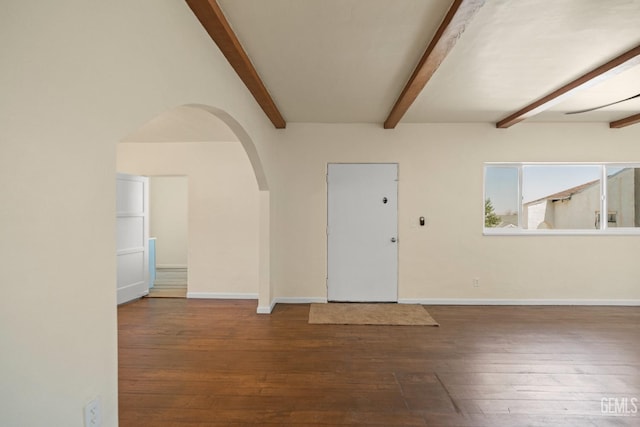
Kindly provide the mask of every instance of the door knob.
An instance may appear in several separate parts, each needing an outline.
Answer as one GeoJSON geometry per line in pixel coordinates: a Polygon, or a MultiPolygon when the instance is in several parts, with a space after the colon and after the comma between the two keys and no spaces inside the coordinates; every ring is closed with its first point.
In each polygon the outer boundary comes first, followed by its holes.
{"type": "Polygon", "coordinates": [[[391,242],[395,243],[397,241],[396,237],[392,237],[391,240],[391,242]]]}

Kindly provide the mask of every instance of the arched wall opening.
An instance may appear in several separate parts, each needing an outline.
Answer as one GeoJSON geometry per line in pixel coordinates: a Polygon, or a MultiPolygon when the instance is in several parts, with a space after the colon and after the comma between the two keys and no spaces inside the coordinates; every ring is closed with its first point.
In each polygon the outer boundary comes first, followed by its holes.
{"type": "Polygon", "coordinates": [[[189,286],[187,296],[191,298],[258,298],[257,313],[270,313],[272,297],[269,267],[269,189],[260,158],[253,142],[242,126],[230,115],[223,110],[206,105],[190,104],[177,107],[157,116],[126,137],[117,145],[117,172],[149,176],[185,175],[189,177],[188,203],[189,221],[189,286]]]}

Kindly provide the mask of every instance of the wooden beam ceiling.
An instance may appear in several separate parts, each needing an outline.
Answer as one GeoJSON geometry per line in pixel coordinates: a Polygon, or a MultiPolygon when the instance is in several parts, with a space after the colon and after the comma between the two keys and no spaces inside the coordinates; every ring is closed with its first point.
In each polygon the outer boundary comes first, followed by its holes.
{"type": "Polygon", "coordinates": [[[484,4],[485,0],[454,0],[449,10],[406,85],[397,100],[384,124],[384,129],[394,129],[398,123],[423,89],[449,53],[479,8],[484,4]]]}
{"type": "Polygon", "coordinates": [[[640,123],[640,112],[639,114],[635,114],[615,121],[609,123],[609,127],[612,128],[620,128],[640,123]]]}
{"type": "Polygon", "coordinates": [[[215,0],[185,0],[212,39],[217,45],[275,127],[281,129],[286,127],[286,123],[250,60],[230,26],[218,4],[215,0]]]}
{"type": "Polygon", "coordinates": [[[640,63],[640,45],[624,53],[578,78],[505,118],[496,124],[496,128],[507,128],[527,118],[538,114],[570,96],[580,90],[588,87],[614,76],[627,69],[640,63]]]}

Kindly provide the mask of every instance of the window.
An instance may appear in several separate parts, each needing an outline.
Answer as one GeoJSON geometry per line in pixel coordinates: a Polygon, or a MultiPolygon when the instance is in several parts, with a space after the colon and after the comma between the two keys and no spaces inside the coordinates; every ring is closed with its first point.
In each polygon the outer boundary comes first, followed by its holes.
{"type": "MultiPolygon", "coordinates": [[[[617,212],[609,212],[607,218],[608,225],[609,227],[613,226],[617,226],[617,212]]],[[[596,212],[595,223],[595,228],[600,228],[601,215],[599,210],[596,212]]]]}
{"type": "Polygon", "coordinates": [[[621,234],[640,233],[640,165],[598,164],[574,164],[502,163],[504,164],[485,164],[484,197],[484,234],[621,234]],[[607,212],[604,222],[600,212],[607,212]]]}
{"type": "Polygon", "coordinates": [[[497,166],[493,167],[487,167],[485,171],[485,228],[517,228],[519,224],[518,206],[519,204],[519,168],[510,166],[497,166]]]}

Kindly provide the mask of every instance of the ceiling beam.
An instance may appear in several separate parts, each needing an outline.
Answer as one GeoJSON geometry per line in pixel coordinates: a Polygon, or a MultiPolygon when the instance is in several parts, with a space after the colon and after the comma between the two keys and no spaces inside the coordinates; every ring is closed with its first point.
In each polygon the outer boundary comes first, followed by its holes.
{"type": "Polygon", "coordinates": [[[225,17],[216,0],[185,0],[188,5],[239,76],[275,127],[281,129],[286,127],[286,123],[250,60],[225,17]]]}
{"type": "Polygon", "coordinates": [[[610,128],[620,128],[640,123],[640,112],[639,114],[635,114],[615,121],[610,122],[609,125],[610,128]]]}
{"type": "Polygon", "coordinates": [[[558,103],[579,91],[610,78],[631,67],[640,63],[640,46],[637,46],[630,50],[574,80],[540,99],[530,104],[495,124],[497,128],[507,128],[529,117],[536,115],[558,103]]]}
{"type": "Polygon", "coordinates": [[[384,124],[384,129],[394,129],[398,123],[423,89],[449,53],[479,8],[484,4],[485,0],[454,0],[450,8],[406,85],[397,100],[384,124]]]}

